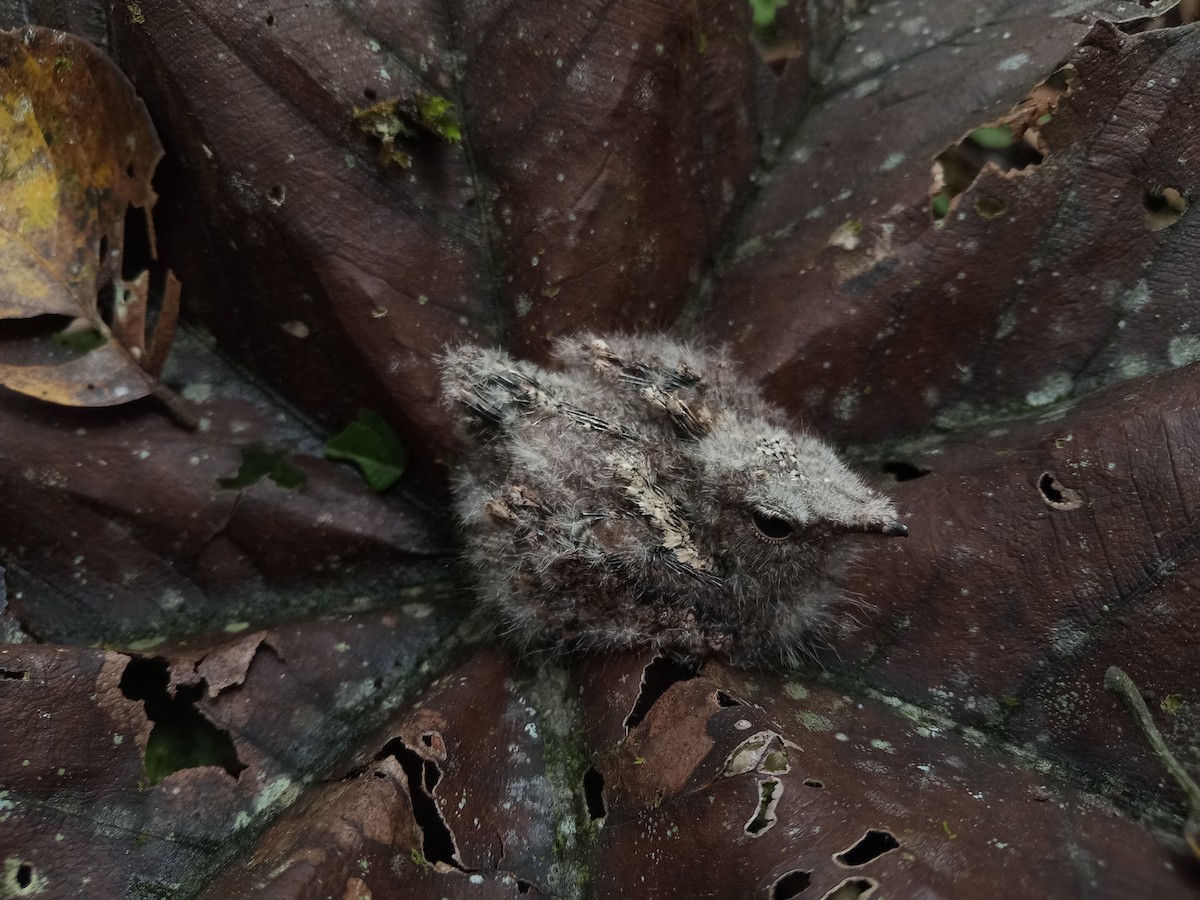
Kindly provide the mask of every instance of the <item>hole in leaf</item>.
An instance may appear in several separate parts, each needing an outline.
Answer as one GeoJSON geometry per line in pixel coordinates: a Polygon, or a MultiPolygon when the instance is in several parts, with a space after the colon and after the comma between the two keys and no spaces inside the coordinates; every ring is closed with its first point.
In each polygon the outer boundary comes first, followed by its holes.
{"type": "Polygon", "coordinates": [[[205,718],[194,706],[203,694],[205,686],[203,681],[193,685],[178,685],[172,695],[167,661],[159,657],[148,658],[132,657],[126,667],[120,682],[120,689],[127,699],[142,701],[146,715],[154,724],[147,742],[144,762],[147,779],[154,785],[175,771],[204,766],[220,766],[235,779],[247,767],[238,759],[235,746],[228,732],[218,728],[205,718]]]}
{"type": "Polygon", "coordinates": [[[976,198],[975,205],[975,210],[982,217],[986,219],[992,219],[1002,215],[1007,211],[1007,206],[1004,200],[987,194],[981,194],[976,198]]]}
{"type": "Polygon", "coordinates": [[[759,782],[759,802],[755,814],[745,826],[745,832],[752,837],[757,837],[769,830],[777,821],[775,809],[782,792],[782,784],[778,779],[769,778],[759,782]]]}
{"type": "Polygon", "coordinates": [[[632,709],[624,721],[624,725],[627,733],[640,724],[658,699],[674,684],[691,679],[697,674],[697,669],[661,656],[656,656],[644,669],[639,693],[632,709]]]}
{"type": "Polygon", "coordinates": [[[603,820],[606,815],[606,806],[603,793],[604,789],[604,777],[595,767],[590,767],[583,776],[583,785],[584,795],[589,815],[592,820],[603,820]]]}
{"type": "Polygon", "coordinates": [[[134,164],[131,160],[127,165],[125,170],[126,174],[129,178],[133,178],[135,175],[135,168],[134,164]]]}
{"type": "Polygon", "coordinates": [[[784,874],[773,883],[769,892],[769,900],[791,900],[807,889],[811,883],[811,871],[798,869],[784,874]]]}
{"type": "Polygon", "coordinates": [[[1145,214],[1144,220],[1147,228],[1152,231],[1162,230],[1176,223],[1186,211],[1189,205],[1187,199],[1174,187],[1163,187],[1147,191],[1144,198],[1145,214]]]}
{"type": "Polygon", "coordinates": [[[83,355],[107,343],[109,339],[96,328],[92,326],[85,320],[79,319],[71,323],[67,328],[53,336],[54,342],[75,354],[83,355]]]}
{"type": "Polygon", "coordinates": [[[517,888],[519,894],[527,894],[534,888],[532,883],[521,879],[517,879],[517,888]]]}
{"type": "Polygon", "coordinates": [[[269,27],[274,27],[276,24],[276,16],[272,13],[268,12],[264,20],[265,24],[269,27]]]}
{"type": "Polygon", "coordinates": [[[423,744],[428,747],[433,747],[433,738],[434,736],[432,732],[426,732],[420,736],[420,739],[423,744]]]}
{"type": "Polygon", "coordinates": [[[848,878],[825,895],[821,900],[857,900],[868,897],[878,886],[878,882],[869,878],[848,878]]]}
{"type": "Polygon", "coordinates": [[[377,91],[374,88],[368,87],[363,89],[363,95],[365,99],[373,101],[377,99],[378,95],[377,91]]]}
{"type": "Polygon", "coordinates": [[[424,759],[400,739],[396,738],[388,742],[376,755],[376,761],[391,756],[395,758],[404,772],[415,820],[422,833],[422,852],[426,861],[432,865],[441,862],[461,870],[462,866],[456,857],[456,849],[453,835],[443,817],[431,792],[440,779],[440,771],[434,762],[424,759]]]}
{"type": "Polygon", "coordinates": [[[834,860],[840,865],[848,867],[856,867],[864,865],[885,854],[898,848],[901,843],[887,830],[871,829],[853,846],[839,854],[835,855],[834,860]]]}
{"type": "Polygon", "coordinates": [[[1060,484],[1053,473],[1047,472],[1041,475],[1038,482],[1038,488],[1045,502],[1053,508],[1063,510],[1077,509],[1083,505],[1083,498],[1081,493],[1075,489],[1067,488],[1060,484]]]}
{"type": "Polygon", "coordinates": [[[801,58],[805,55],[805,43],[797,39],[793,23],[780,21],[778,17],[779,10],[788,5],[788,0],[749,0],[752,17],[752,34],[756,48],[762,60],[776,77],[783,76],[791,60],[801,58]]]}
{"type": "MultiPolygon", "coordinates": [[[[1069,64],[1058,70],[1031,91],[1029,95],[1008,114],[971,131],[957,143],[948,147],[935,157],[933,165],[933,183],[930,193],[931,212],[934,220],[941,221],[957,206],[959,196],[972,184],[986,165],[1002,173],[1021,171],[1041,164],[1049,150],[1041,132],[1051,122],[1060,98],[1070,93],[1070,84],[1076,74],[1075,68],[1069,64]]],[[[1006,202],[986,194],[976,201],[975,211],[984,218],[993,218],[1006,212],[1006,202]]]]}
{"type": "Polygon", "coordinates": [[[152,262],[149,223],[148,217],[143,209],[131,205],[126,208],[124,223],[124,240],[122,248],[121,269],[121,280],[132,280],[150,267],[152,262]]]}
{"type": "Polygon", "coordinates": [[[725,708],[745,705],[743,702],[720,690],[716,692],[717,703],[719,707],[725,708]]]}
{"type": "Polygon", "coordinates": [[[823,789],[824,785],[822,781],[817,779],[808,778],[803,781],[803,785],[809,787],[817,789],[823,789]]]}
{"type": "Polygon", "coordinates": [[[29,675],[28,671],[0,669],[0,679],[19,680],[27,680],[29,675]]]}
{"type": "Polygon", "coordinates": [[[24,889],[30,887],[33,881],[33,866],[27,863],[20,863],[17,869],[16,876],[16,883],[19,888],[24,889]]]}
{"type": "Polygon", "coordinates": [[[278,206],[282,205],[286,197],[286,188],[278,183],[270,187],[267,192],[268,199],[273,205],[278,206]]]}
{"type": "Polygon", "coordinates": [[[903,460],[890,460],[883,463],[880,470],[884,473],[892,475],[897,482],[912,480],[931,474],[931,470],[916,465],[911,462],[903,460]]]}
{"type": "Polygon", "coordinates": [[[99,243],[98,256],[101,267],[103,267],[107,260],[109,248],[109,243],[107,235],[102,235],[99,243]]]}

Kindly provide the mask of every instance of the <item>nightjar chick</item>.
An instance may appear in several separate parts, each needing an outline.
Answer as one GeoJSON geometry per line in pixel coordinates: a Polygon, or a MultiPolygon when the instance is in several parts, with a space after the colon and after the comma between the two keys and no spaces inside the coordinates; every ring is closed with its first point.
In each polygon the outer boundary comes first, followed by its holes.
{"type": "Polygon", "coordinates": [[[652,645],[669,654],[691,658],[718,655],[742,665],[792,660],[803,635],[818,626],[839,593],[835,582],[860,535],[906,535],[890,500],[867,486],[818,438],[789,429],[785,413],[768,403],[724,353],[658,337],[581,335],[558,342],[555,371],[516,360],[501,351],[461,345],[442,358],[444,399],[455,412],[464,447],[455,485],[455,502],[480,599],[505,632],[523,644],[552,644],[558,649],[652,645]]]}

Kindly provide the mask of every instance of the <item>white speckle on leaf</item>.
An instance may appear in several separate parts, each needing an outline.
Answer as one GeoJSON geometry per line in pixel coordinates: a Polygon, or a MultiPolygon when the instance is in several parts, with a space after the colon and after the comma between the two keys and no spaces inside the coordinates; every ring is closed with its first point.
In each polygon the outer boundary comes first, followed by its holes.
{"type": "Polygon", "coordinates": [[[998,63],[996,67],[997,71],[1015,71],[1026,65],[1031,61],[1031,54],[1023,51],[1005,58],[998,63]]]}
{"type": "Polygon", "coordinates": [[[281,329],[286,333],[296,338],[301,339],[308,337],[310,333],[309,327],[303,322],[299,320],[292,320],[282,324],[281,329]]]}
{"type": "Polygon", "coordinates": [[[1074,381],[1069,373],[1059,372],[1051,375],[1044,379],[1040,387],[1026,394],[1026,402],[1032,406],[1046,406],[1059,400],[1069,394],[1074,381]]]}
{"type": "Polygon", "coordinates": [[[1177,336],[1170,341],[1168,348],[1168,356],[1172,366],[1179,367],[1186,365],[1200,359],[1200,335],[1185,334],[1177,336]]]}

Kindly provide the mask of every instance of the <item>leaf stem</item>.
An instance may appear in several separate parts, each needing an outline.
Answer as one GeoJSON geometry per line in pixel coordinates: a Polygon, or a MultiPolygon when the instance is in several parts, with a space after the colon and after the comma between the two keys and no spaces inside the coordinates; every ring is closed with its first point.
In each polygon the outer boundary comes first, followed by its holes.
{"type": "Polygon", "coordinates": [[[1105,680],[1106,689],[1118,695],[1124,702],[1133,716],[1138,727],[1160,760],[1177,782],[1186,795],[1189,807],[1189,818],[1200,818],[1200,788],[1179,762],[1166,743],[1154,722],[1140,692],[1130,677],[1120,667],[1112,666],[1107,669],[1105,680]]]}

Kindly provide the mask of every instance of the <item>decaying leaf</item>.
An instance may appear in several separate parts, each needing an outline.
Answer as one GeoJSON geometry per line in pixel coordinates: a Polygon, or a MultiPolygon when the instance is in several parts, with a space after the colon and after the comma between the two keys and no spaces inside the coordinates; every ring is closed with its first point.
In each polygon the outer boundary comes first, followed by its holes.
{"type": "Polygon", "coordinates": [[[0,384],[12,390],[55,403],[72,406],[111,406],[153,394],[168,398],[170,394],[157,380],[172,338],[179,307],[180,284],[171,272],[152,288],[150,271],[126,277],[131,267],[155,259],[155,242],[149,214],[157,198],[149,182],[163,152],[148,116],[129,83],[99,50],[76,37],[31,27],[0,35],[0,300],[0,318],[10,329],[14,320],[45,318],[58,330],[61,317],[69,317],[57,340],[46,340],[48,331],[0,331],[7,339],[0,350],[0,384]],[[146,260],[134,259],[126,244],[126,215],[131,208],[141,210],[148,230],[146,260]],[[147,319],[152,293],[161,293],[162,303],[148,340],[147,319]]]}

